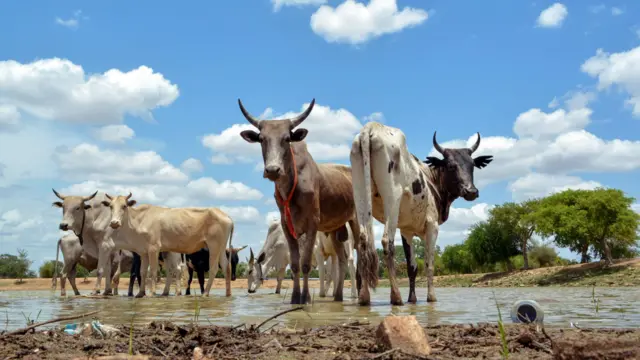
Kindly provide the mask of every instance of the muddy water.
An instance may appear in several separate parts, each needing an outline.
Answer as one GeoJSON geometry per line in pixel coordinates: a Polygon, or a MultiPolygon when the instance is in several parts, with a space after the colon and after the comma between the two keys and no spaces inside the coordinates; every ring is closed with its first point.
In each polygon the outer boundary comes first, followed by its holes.
{"type": "MultiPolygon", "coordinates": [[[[461,323],[496,322],[498,317],[495,301],[499,304],[505,322],[510,322],[509,315],[513,301],[527,299],[536,300],[544,310],[544,321],[547,326],[569,327],[571,322],[581,327],[640,327],[640,289],[626,288],[596,288],[595,295],[599,299],[598,312],[593,301],[591,288],[445,288],[437,289],[438,303],[429,304],[425,303],[426,289],[418,289],[419,303],[415,305],[389,306],[389,288],[380,288],[373,294],[372,307],[360,307],[355,300],[347,299],[341,303],[332,302],[330,298],[314,297],[314,303],[305,311],[289,313],[278,318],[283,326],[299,328],[356,321],[369,321],[374,323],[390,313],[398,315],[414,315],[425,325],[461,323]]],[[[250,295],[235,288],[232,298],[225,298],[221,290],[212,291],[211,297],[177,296],[136,299],[119,296],[103,299],[80,297],[61,298],[57,292],[45,291],[0,291],[0,330],[24,327],[27,318],[38,321],[99,310],[98,317],[103,324],[130,323],[141,324],[156,320],[167,320],[179,323],[188,323],[193,321],[196,308],[200,308],[199,323],[221,325],[255,324],[283,310],[290,308],[288,296],[274,294],[272,289],[262,289],[250,295]]],[[[408,289],[401,289],[403,299],[407,299],[408,289]]]]}

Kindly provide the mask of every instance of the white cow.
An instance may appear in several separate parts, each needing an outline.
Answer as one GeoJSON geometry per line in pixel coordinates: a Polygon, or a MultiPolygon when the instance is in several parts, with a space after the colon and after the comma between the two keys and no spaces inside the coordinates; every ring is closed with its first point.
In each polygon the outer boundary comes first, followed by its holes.
{"type": "MultiPolygon", "coordinates": [[[[106,260],[112,258],[112,254],[115,249],[115,245],[109,234],[110,210],[102,205],[107,198],[105,194],[96,192],[89,196],[63,196],[53,189],[54,194],[62,201],[56,201],[52,205],[63,209],[63,218],[59,225],[59,229],[65,231],[72,231],[77,237],[86,256],[98,259],[98,267],[97,280],[94,289],[96,295],[100,293],[102,275],[111,273],[111,262],[106,260]]],[[[106,281],[104,295],[112,294],[111,281],[106,281]]],[[[174,271],[167,271],[167,284],[171,284],[174,279],[169,276],[174,275],[174,271]]],[[[178,295],[180,292],[180,278],[177,279],[178,295]]],[[[168,295],[168,292],[162,294],[168,295]]]]}
{"type": "MultiPolygon", "coordinates": [[[[248,262],[248,293],[254,293],[261,286],[265,276],[274,268],[277,272],[277,281],[276,294],[280,294],[282,281],[284,277],[286,268],[290,262],[289,249],[280,220],[276,220],[270,223],[265,243],[257,258],[250,247],[250,258],[248,262]]],[[[332,245],[331,239],[322,232],[317,232],[312,266],[318,268],[320,279],[320,296],[324,297],[331,283],[336,281],[335,277],[338,273],[338,260],[332,245]]],[[[353,256],[353,238],[349,230],[349,238],[345,244],[345,248],[352,284],[352,297],[357,297],[356,289],[354,285],[355,277],[355,266],[353,256]]],[[[334,294],[336,289],[334,285],[334,294]]]]}
{"type": "MultiPolygon", "coordinates": [[[[136,205],[131,193],[127,196],[116,196],[112,197],[105,193],[107,199],[101,203],[110,210],[109,223],[110,228],[105,235],[105,239],[112,239],[104,254],[100,253],[99,268],[103,263],[107,273],[110,265],[106,259],[106,254],[116,248],[120,248],[136,252],[141,255],[141,267],[142,289],[135,297],[144,297],[145,289],[148,268],[155,275],[158,267],[158,254],[162,251],[169,251],[178,253],[191,254],[207,246],[209,250],[210,269],[217,269],[219,261],[225,272],[226,296],[231,296],[231,275],[230,262],[227,258],[225,250],[226,243],[231,248],[234,224],[231,218],[221,210],[216,208],[169,208],[151,205],[136,205]]],[[[215,276],[209,276],[205,294],[208,297],[215,276]]],[[[151,293],[155,294],[156,278],[151,276],[151,293]]]]}
{"type": "MultiPolygon", "coordinates": [[[[62,251],[63,261],[64,265],[60,272],[61,296],[66,296],[66,281],[68,278],[75,295],[80,295],[75,281],[76,277],[77,264],[82,265],[87,271],[94,271],[97,267],[98,259],[85,252],[77,236],[73,234],[65,234],[57,243],[56,259],[54,273],[52,280],[52,287],[55,291],[57,285],[58,273],[58,260],[60,251],[62,251]]],[[[112,274],[110,278],[113,283],[114,290],[114,294],[118,295],[118,288],[120,276],[123,268],[128,272],[132,265],[133,256],[130,251],[122,251],[112,255],[112,274]]]]}
{"type": "MultiPolygon", "coordinates": [[[[445,158],[427,157],[425,162],[429,168],[408,151],[404,133],[399,129],[369,121],[353,141],[350,157],[352,169],[354,196],[360,229],[360,239],[372,245],[373,239],[373,228],[372,217],[384,224],[382,242],[389,274],[391,289],[391,304],[401,305],[402,301],[395,278],[394,257],[396,228],[400,230],[407,260],[410,280],[410,290],[408,302],[415,303],[415,277],[417,273],[412,240],[415,235],[426,243],[425,250],[428,289],[427,301],[436,301],[433,280],[435,245],[440,225],[447,220],[450,206],[455,199],[462,197],[469,202],[475,200],[480,195],[473,182],[473,167],[483,168],[492,161],[492,156],[470,157],[480,146],[480,133],[475,144],[470,148],[443,148],[437,143],[435,131],[433,138],[433,147],[445,158]]],[[[368,289],[363,288],[366,294],[368,289]]]]}

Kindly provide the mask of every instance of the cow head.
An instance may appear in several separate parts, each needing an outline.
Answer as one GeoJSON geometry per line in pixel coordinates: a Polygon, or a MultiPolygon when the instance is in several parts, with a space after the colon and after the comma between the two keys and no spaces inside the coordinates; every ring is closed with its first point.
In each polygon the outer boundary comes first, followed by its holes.
{"type": "MultiPolygon", "coordinates": [[[[238,252],[246,248],[247,247],[246,245],[240,248],[232,248],[230,257],[232,274],[231,272],[231,280],[234,281],[236,280],[236,271],[239,260],[238,252]]],[[[226,249],[226,253],[228,258],[229,258],[229,249],[226,249]]]]}
{"type": "Polygon", "coordinates": [[[252,249],[250,247],[250,258],[248,262],[248,266],[249,268],[247,277],[248,281],[248,293],[255,293],[262,284],[264,279],[262,264],[264,261],[266,256],[264,252],[261,253],[257,259],[255,259],[252,249]]]}
{"type": "Polygon", "coordinates": [[[61,201],[52,202],[52,205],[63,209],[63,218],[59,225],[59,229],[63,231],[73,230],[77,234],[82,231],[82,224],[85,214],[85,210],[91,208],[91,205],[84,203],[96,197],[97,191],[93,194],[89,196],[64,196],[60,194],[54,189],[52,189],[54,193],[61,201]]]}
{"type": "Polygon", "coordinates": [[[290,143],[302,141],[306,136],[309,130],[302,128],[295,130],[310,114],[315,104],[315,99],[313,99],[305,111],[301,114],[293,118],[277,120],[259,120],[252,116],[244,107],[240,99],[237,100],[241,111],[247,121],[259,130],[259,133],[252,130],[244,130],[240,134],[244,140],[250,143],[260,143],[261,145],[264,164],[264,171],[263,176],[271,181],[275,181],[283,175],[285,170],[285,161],[291,161],[290,148],[290,143]]]}
{"type": "Polygon", "coordinates": [[[112,229],[118,229],[123,223],[124,219],[126,219],[128,208],[133,206],[136,204],[136,200],[131,200],[132,195],[131,191],[128,196],[117,196],[113,197],[105,193],[105,195],[109,201],[102,201],[103,205],[110,208],[111,212],[111,219],[109,224],[112,229]]]}
{"type": "Polygon", "coordinates": [[[449,193],[457,197],[460,196],[469,201],[473,201],[479,197],[479,192],[474,183],[474,166],[480,169],[487,166],[493,159],[491,155],[472,158],[472,154],[478,149],[481,139],[479,132],[477,133],[478,137],[476,142],[471,148],[442,148],[438,143],[436,139],[436,132],[434,132],[433,139],[433,147],[443,156],[443,160],[436,157],[427,157],[424,162],[432,168],[440,169],[444,175],[444,182],[449,193]]]}

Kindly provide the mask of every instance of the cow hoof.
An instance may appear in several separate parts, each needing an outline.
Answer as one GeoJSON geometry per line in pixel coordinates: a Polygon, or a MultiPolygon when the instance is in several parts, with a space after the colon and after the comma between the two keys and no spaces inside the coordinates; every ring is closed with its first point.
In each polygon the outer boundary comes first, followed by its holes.
{"type": "Polygon", "coordinates": [[[437,300],[435,294],[428,294],[427,298],[427,302],[437,302],[437,300]]]}
{"type": "Polygon", "coordinates": [[[66,296],[66,292],[61,292],[61,296],[64,296],[62,297],[66,296]]]}
{"type": "Polygon", "coordinates": [[[417,303],[417,299],[415,295],[416,294],[410,294],[410,295],[407,302],[412,304],[416,304],[417,303]]]}
{"type": "Polygon", "coordinates": [[[181,296],[182,295],[181,291],[177,291],[179,292],[176,292],[176,296],[181,296]]]}
{"type": "Polygon", "coordinates": [[[141,298],[145,296],[145,293],[143,292],[138,293],[135,297],[136,298],[141,298]]]}
{"type": "Polygon", "coordinates": [[[128,293],[127,297],[128,296],[129,297],[133,297],[133,293],[128,293]]]}
{"type": "Polygon", "coordinates": [[[342,302],[343,300],[343,296],[341,295],[339,296],[335,296],[333,301],[338,302],[342,302]]]}
{"type": "Polygon", "coordinates": [[[100,295],[100,290],[95,290],[94,293],[94,295],[100,295]]]}
{"type": "Polygon", "coordinates": [[[167,293],[163,292],[161,295],[161,296],[166,297],[170,296],[169,295],[168,291],[167,293]]]}
{"type": "Polygon", "coordinates": [[[106,290],[103,292],[103,296],[112,296],[113,294],[111,290],[106,290]]]}
{"type": "Polygon", "coordinates": [[[81,295],[79,291],[75,291],[74,293],[76,296],[80,296],[81,295]]]}

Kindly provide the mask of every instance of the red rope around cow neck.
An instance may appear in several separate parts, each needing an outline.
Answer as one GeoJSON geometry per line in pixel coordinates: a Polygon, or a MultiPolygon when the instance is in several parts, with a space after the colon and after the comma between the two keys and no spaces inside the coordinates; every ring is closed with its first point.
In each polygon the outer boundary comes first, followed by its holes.
{"type": "Polygon", "coordinates": [[[282,203],[284,208],[284,213],[285,219],[287,226],[289,232],[292,237],[297,240],[298,238],[295,231],[291,215],[290,202],[291,200],[297,185],[297,170],[293,146],[290,146],[291,153],[293,166],[293,186],[287,198],[284,203],[276,184],[275,190],[278,202],[282,203]]]}

